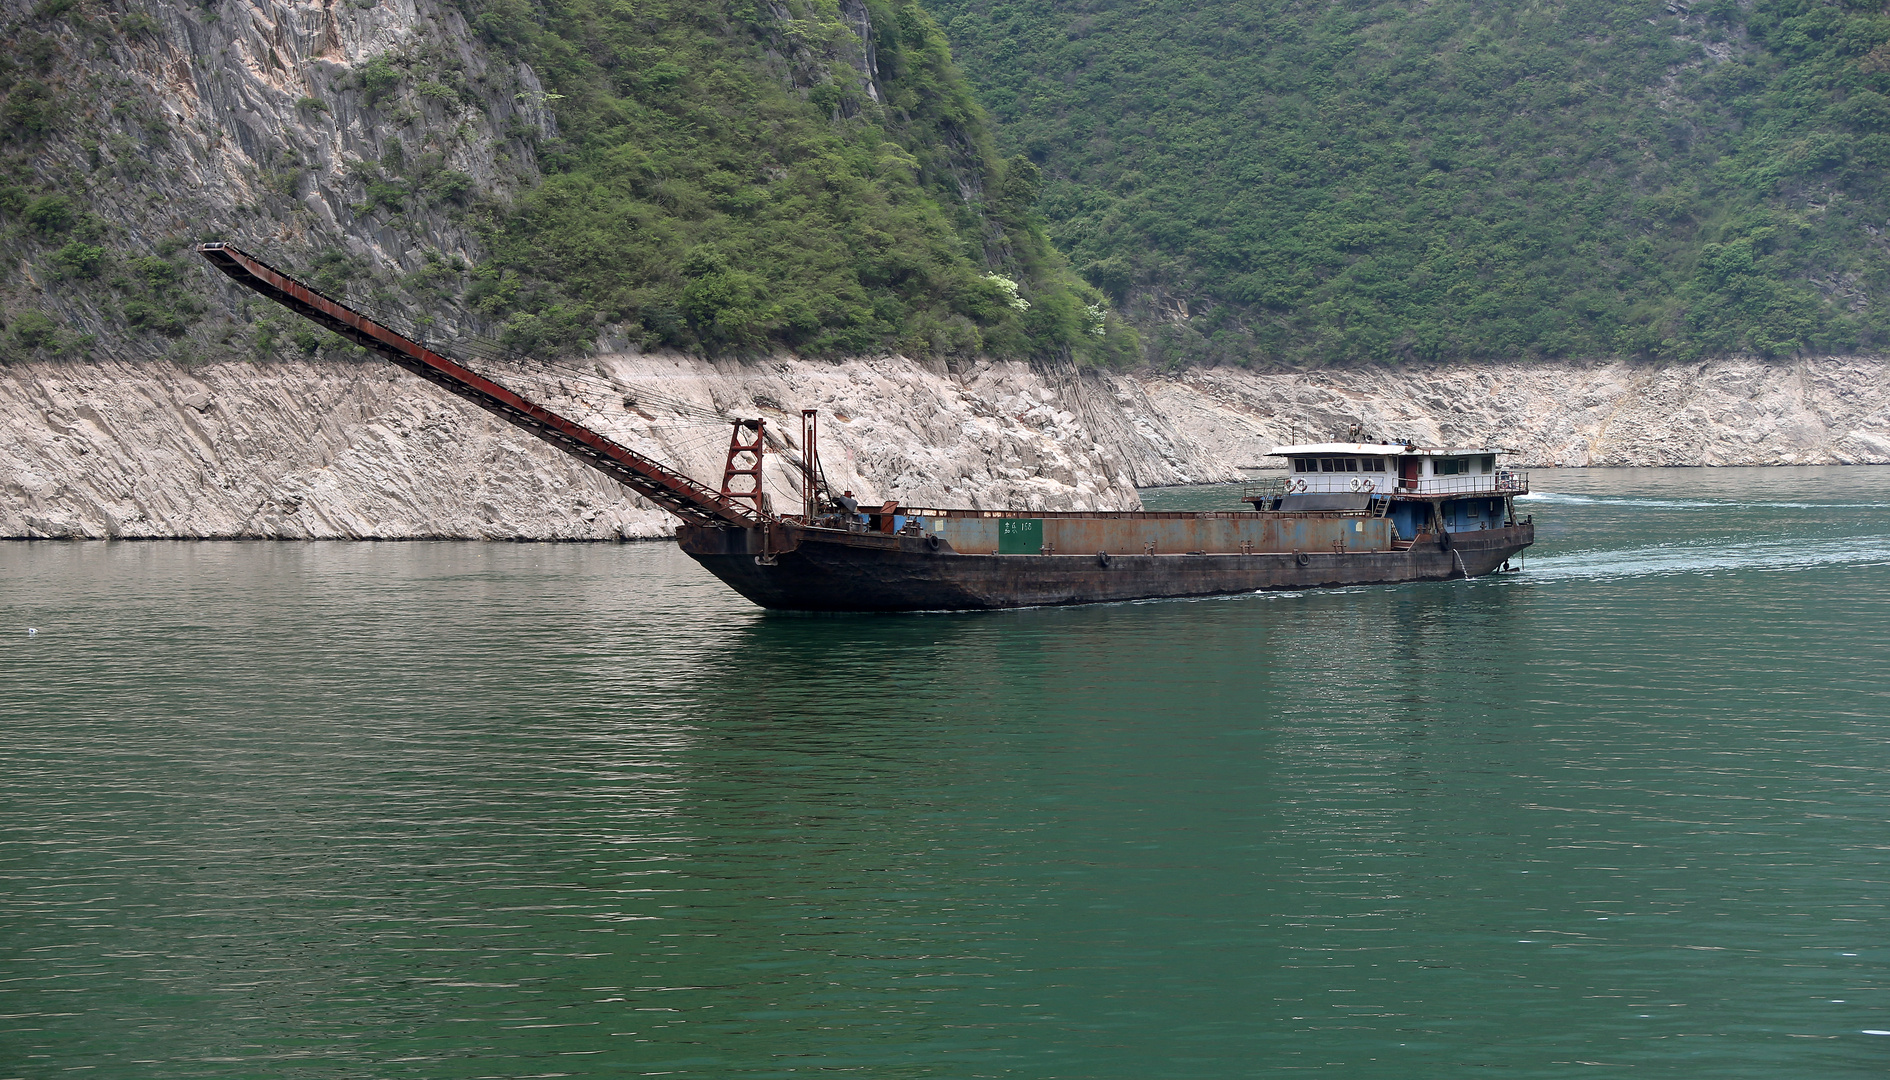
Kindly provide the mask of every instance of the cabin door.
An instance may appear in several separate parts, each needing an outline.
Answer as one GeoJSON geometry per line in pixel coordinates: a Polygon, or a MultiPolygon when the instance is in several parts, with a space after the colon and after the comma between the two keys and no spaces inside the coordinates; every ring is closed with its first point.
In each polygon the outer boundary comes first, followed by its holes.
{"type": "Polygon", "coordinates": [[[1400,486],[1410,490],[1418,487],[1421,474],[1421,459],[1417,457],[1402,457],[1400,461],[1400,486]]]}

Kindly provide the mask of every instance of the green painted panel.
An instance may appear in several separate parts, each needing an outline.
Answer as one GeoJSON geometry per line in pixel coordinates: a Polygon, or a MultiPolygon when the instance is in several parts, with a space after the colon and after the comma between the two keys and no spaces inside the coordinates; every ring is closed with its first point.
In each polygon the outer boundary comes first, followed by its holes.
{"type": "Polygon", "coordinates": [[[1043,546],[1043,520],[1037,519],[1002,518],[1000,524],[998,554],[1039,554],[1043,546]]]}

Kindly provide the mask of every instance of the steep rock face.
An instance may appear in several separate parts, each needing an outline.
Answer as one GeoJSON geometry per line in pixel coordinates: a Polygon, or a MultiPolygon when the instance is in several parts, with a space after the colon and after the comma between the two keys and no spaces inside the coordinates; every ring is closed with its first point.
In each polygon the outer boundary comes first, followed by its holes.
{"type": "MultiPolygon", "coordinates": [[[[1137,486],[1234,480],[1242,469],[1276,467],[1263,453],[1275,443],[1360,436],[1509,447],[1523,465],[1733,465],[1890,463],[1890,361],[1838,357],[1779,364],[1732,360],[1681,368],[1494,366],[1408,371],[1261,373],[1216,368],[1175,377],[1058,374],[1018,364],[977,364],[955,371],[893,357],[826,363],[785,358],[750,364],[624,352],[516,382],[530,394],[625,443],[712,483],[719,479],[729,429],[707,416],[762,416],[770,422],[768,489],[781,509],[791,509],[798,488],[799,408],[822,410],[822,456],[829,481],[870,501],[896,497],[911,505],[1134,510],[1137,486]]],[[[205,365],[44,363],[0,368],[0,537],[462,538],[584,540],[656,537],[672,531],[667,517],[539,442],[396,370],[375,361],[205,365]]]]}
{"type": "Polygon", "coordinates": [[[59,8],[26,0],[0,0],[6,22],[32,38],[50,105],[44,133],[35,137],[20,199],[69,198],[66,219],[16,230],[9,253],[25,264],[4,286],[10,317],[26,309],[49,313],[60,332],[24,344],[29,352],[193,361],[257,353],[255,320],[275,313],[232,286],[209,283],[188,257],[187,244],[210,237],[304,257],[326,250],[346,259],[333,288],[380,290],[383,305],[426,296],[430,314],[448,332],[465,314],[442,301],[457,293],[457,272],[478,255],[464,209],[480,197],[502,201],[538,181],[537,146],[557,133],[546,94],[529,66],[510,63],[486,49],[453,6],[433,0],[222,0],[199,6],[132,0],[110,8],[90,3],[59,8]],[[83,266],[55,252],[72,243],[95,245],[100,254],[83,266]]]}
{"type": "MultiPolygon", "coordinates": [[[[545,445],[377,360],[363,363],[213,364],[191,369],[159,364],[34,364],[0,368],[0,537],[464,538],[590,540],[664,536],[674,529],[669,517],[545,445]]],[[[792,510],[798,489],[799,407],[819,407],[824,418],[822,456],[829,482],[871,500],[897,496],[912,504],[1118,509],[1139,507],[1131,473],[1088,437],[1054,385],[1022,365],[984,364],[958,375],[894,358],[827,363],[783,359],[758,367],[635,354],[600,357],[583,373],[519,380],[537,399],[712,484],[720,477],[730,429],[703,414],[760,415],[770,422],[769,490],[781,508],[792,510]]]]}

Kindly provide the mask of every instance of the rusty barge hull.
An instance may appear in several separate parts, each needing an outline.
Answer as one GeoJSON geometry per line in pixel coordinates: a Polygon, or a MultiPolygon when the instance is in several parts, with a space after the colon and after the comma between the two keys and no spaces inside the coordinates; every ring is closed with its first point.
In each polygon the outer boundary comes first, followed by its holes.
{"type": "Polygon", "coordinates": [[[927,536],[860,533],[780,523],[766,529],[739,529],[685,524],[677,533],[682,550],[742,596],[769,609],[828,612],[875,612],[980,610],[1194,597],[1474,577],[1494,571],[1533,542],[1534,525],[1525,523],[1471,532],[1422,537],[1402,549],[1367,551],[1337,549],[1216,553],[1082,553],[1011,554],[960,552],[927,536]]]}

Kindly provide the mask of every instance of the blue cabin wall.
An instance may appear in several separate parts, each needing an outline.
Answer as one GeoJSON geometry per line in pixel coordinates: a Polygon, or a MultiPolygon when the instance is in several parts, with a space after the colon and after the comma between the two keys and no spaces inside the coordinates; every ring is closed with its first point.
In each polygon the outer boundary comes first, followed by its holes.
{"type": "Polygon", "coordinates": [[[1392,522],[1398,538],[1404,540],[1413,540],[1429,523],[1429,505],[1425,503],[1406,501],[1394,501],[1388,515],[1392,522]]]}
{"type": "Polygon", "coordinates": [[[1498,497],[1446,501],[1441,505],[1446,529],[1452,532],[1462,532],[1497,527],[1503,524],[1504,518],[1503,500],[1498,497]]]}
{"type": "MultiPolygon", "coordinates": [[[[1439,506],[1447,532],[1465,532],[1500,527],[1506,522],[1506,510],[1503,498],[1477,498],[1445,501],[1439,506]]],[[[1420,533],[1431,528],[1430,503],[1400,500],[1393,502],[1388,515],[1399,539],[1412,540],[1420,533]]]]}

